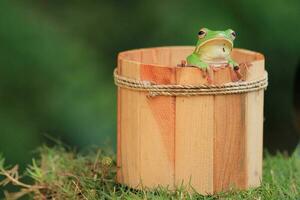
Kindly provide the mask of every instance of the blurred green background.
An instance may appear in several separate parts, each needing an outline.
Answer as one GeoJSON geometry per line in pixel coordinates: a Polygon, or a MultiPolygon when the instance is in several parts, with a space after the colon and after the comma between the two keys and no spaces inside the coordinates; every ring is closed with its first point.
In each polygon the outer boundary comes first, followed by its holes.
{"type": "Polygon", "coordinates": [[[282,150],[292,151],[298,140],[295,106],[300,100],[300,73],[296,74],[300,60],[300,0],[278,1],[267,0],[263,1],[201,1],[197,0],[177,1],[172,0],[132,1],[111,0],[105,1],[29,0],[25,1],[9,0],[0,0],[0,144],[0,148],[9,163],[25,163],[31,160],[33,150],[42,143],[47,141],[46,135],[60,139],[71,146],[82,148],[93,145],[116,146],[116,89],[113,83],[112,72],[116,64],[117,53],[124,50],[136,48],[171,45],[194,45],[199,28],[224,29],[233,28],[238,34],[235,46],[262,52],[266,57],[266,65],[270,78],[270,84],[265,96],[265,147],[271,151],[282,150]]]}

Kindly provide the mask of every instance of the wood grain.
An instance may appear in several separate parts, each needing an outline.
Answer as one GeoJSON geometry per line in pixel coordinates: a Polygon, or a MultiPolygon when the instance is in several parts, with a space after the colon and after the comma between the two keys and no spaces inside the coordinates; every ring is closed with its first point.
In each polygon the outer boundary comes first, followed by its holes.
{"type": "MultiPolygon", "coordinates": [[[[141,117],[140,126],[143,127],[140,133],[141,139],[141,174],[143,186],[150,187],[154,187],[160,185],[168,186],[170,188],[174,188],[174,133],[175,129],[174,125],[175,121],[175,97],[162,97],[162,96],[151,98],[147,97],[146,92],[141,99],[141,106],[140,115],[141,117]]],[[[175,77],[174,68],[156,66],[148,64],[141,64],[140,75],[142,80],[152,81],[158,84],[175,84],[175,77]]],[[[142,57],[150,63],[154,62],[156,61],[150,59],[158,59],[156,55],[156,51],[149,52],[143,51],[142,57]]],[[[161,59],[165,58],[160,56],[160,62],[167,64],[169,57],[165,57],[166,61],[161,59]]]]}
{"type": "MultiPolygon", "coordinates": [[[[139,121],[140,121],[139,111],[141,106],[140,105],[140,99],[141,93],[127,89],[122,88],[120,91],[120,95],[119,112],[120,116],[119,121],[119,133],[118,133],[120,140],[118,145],[121,150],[118,152],[119,170],[120,172],[118,177],[119,181],[128,185],[132,187],[137,187],[140,183],[140,174],[141,170],[140,161],[140,132],[141,130],[139,121]]],[[[119,67],[120,70],[119,73],[124,76],[139,79],[140,69],[139,64],[132,62],[122,59],[124,60],[120,60],[119,67]]]]}
{"type": "Polygon", "coordinates": [[[170,67],[170,64],[171,52],[170,48],[166,47],[161,47],[163,48],[154,48],[155,54],[155,58],[154,63],[161,66],[162,67],[170,67]]]}
{"type": "MultiPolygon", "coordinates": [[[[214,172],[213,176],[214,182],[214,192],[220,192],[229,189],[230,187],[245,188],[246,181],[245,138],[245,94],[235,94],[233,95],[219,95],[215,96],[214,105],[214,156],[214,172]]],[[[226,68],[215,72],[214,79],[216,84],[220,84],[228,82],[231,82],[230,68],[226,68]]]]}
{"type": "Polygon", "coordinates": [[[193,48],[185,46],[181,47],[175,47],[170,49],[171,53],[170,60],[170,66],[175,67],[179,64],[181,64],[181,61],[186,59],[187,56],[192,53],[193,49],[193,48]]]}
{"type": "MultiPolygon", "coordinates": [[[[117,181],[122,182],[123,182],[122,178],[121,167],[121,161],[122,163],[121,154],[121,140],[122,142],[121,133],[121,88],[118,87],[117,90],[117,176],[116,174],[117,181]]],[[[117,68],[118,72],[121,72],[121,60],[119,57],[121,56],[118,56],[118,61],[117,68]]]]}
{"type": "MultiPolygon", "coordinates": [[[[246,143],[246,152],[247,174],[247,188],[259,186],[262,178],[262,171],[263,149],[263,122],[264,120],[263,113],[264,90],[254,92],[248,93],[247,92],[245,102],[245,112],[246,114],[245,119],[246,143]]],[[[253,62],[251,67],[247,70],[246,80],[253,80],[258,79],[262,77],[264,73],[264,60],[253,62]]]]}
{"type": "MultiPolygon", "coordinates": [[[[194,189],[203,194],[211,194],[213,191],[213,152],[214,110],[214,96],[195,96],[193,97],[176,97],[176,121],[175,144],[176,148],[175,161],[175,182],[178,186],[182,185],[191,191],[194,189]]],[[[207,79],[203,77],[201,70],[194,68],[178,68],[176,72],[178,84],[198,84],[207,83],[207,79]]]]}

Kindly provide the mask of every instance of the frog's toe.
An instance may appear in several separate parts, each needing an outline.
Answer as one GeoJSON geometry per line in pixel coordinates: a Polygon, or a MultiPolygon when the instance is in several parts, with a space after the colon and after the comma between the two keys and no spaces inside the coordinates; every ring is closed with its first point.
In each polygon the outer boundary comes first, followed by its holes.
{"type": "Polygon", "coordinates": [[[237,65],[233,66],[233,68],[234,71],[239,71],[240,69],[241,68],[237,65]]]}
{"type": "Polygon", "coordinates": [[[209,66],[208,64],[204,63],[203,63],[199,65],[200,68],[204,70],[207,70],[209,66]]]}
{"type": "Polygon", "coordinates": [[[237,65],[232,65],[232,69],[234,72],[233,76],[232,77],[233,82],[234,81],[238,81],[242,79],[243,76],[242,75],[240,71],[240,67],[237,65]]]}

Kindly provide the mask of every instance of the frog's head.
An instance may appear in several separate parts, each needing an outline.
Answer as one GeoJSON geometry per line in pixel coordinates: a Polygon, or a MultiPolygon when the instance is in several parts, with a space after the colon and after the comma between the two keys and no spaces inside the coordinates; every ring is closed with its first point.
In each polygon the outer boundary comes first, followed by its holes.
{"type": "Polygon", "coordinates": [[[233,47],[233,42],[236,36],[236,34],[233,30],[229,29],[228,29],[224,31],[213,31],[206,28],[202,28],[198,33],[198,43],[197,41],[195,52],[198,53],[200,52],[201,48],[207,47],[210,46],[222,46],[226,47],[227,50],[231,51],[233,47]]]}

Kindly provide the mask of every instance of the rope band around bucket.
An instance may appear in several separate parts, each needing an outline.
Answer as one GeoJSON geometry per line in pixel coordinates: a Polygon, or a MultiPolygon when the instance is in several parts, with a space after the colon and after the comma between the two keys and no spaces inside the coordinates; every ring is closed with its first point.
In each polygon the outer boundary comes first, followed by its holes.
{"type": "Polygon", "coordinates": [[[264,75],[261,79],[251,81],[233,82],[223,84],[219,85],[209,84],[187,85],[175,84],[169,84],[163,85],[154,83],[154,82],[143,80],[138,80],[119,75],[116,68],[114,71],[114,78],[115,84],[119,87],[133,90],[140,91],[148,92],[150,97],[161,96],[187,96],[210,95],[216,95],[237,94],[251,92],[266,89],[268,85],[268,75],[266,71],[264,75]]]}

